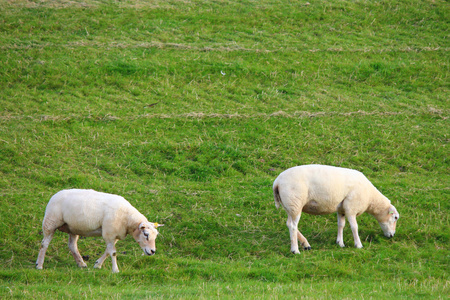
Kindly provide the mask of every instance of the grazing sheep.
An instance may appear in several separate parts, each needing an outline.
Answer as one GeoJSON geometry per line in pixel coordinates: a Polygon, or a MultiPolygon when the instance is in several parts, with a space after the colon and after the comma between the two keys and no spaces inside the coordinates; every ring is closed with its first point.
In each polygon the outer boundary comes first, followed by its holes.
{"type": "Polygon", "coordinates": [[[359,248],[363,247],[358,234],[358,226],[355,218],[365,211],[374,216],[380,224],[385,236],[393,237],[399,215],[396,209],[385,196],[383,196],[361,172],[349,169],[323,165],[306,165],[290,168],[281,173],[274,182],[273,189],[276,208],[281,204],[288,214],[287,227],[289,228],[291,244],[291,252],[299,254],[298,239],[305,250],[311,250],[310,244],[298,229],[298,224],[302,212],[314,215],[330,214],[337,211],[338,221],[337,243],[344,248],[343,235],[343,230],[345,223],[345,217],[347,217],[354,237],[355,247],[359,248]]]}
{"type": "Polygon", "coordinates": [[[119,270],[117,264],[115,243],[130,234],[139,244],[146,255],[153,255],[156,251],[155,242],[158,232],[156,228],[164,225],[148,222],[147,218],[143,215],[121,196],[103,193],[92,190],[71,189],[73,190],[63,190],[52,196],[46,208],[42,227],[44,236],[36,263],[36,269],[42,269],[46,251],[56,229],[69,234],[69,248],[79,267],[87,267],[77,248],[77,241],[79,236],[103,236],[107,246],[105,252],[96,262],[93,268],[100,268],[109,254],[112,259],[112,271],[116,274],[119,270]]]}

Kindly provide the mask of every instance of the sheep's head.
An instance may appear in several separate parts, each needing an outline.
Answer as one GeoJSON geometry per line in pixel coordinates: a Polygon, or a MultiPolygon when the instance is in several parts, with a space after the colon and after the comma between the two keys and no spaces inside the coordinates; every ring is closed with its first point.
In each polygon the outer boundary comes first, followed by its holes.
{"type": "Polygon", "coordinates": [[[383,215],[381,220],[379,220],[379,223],[382,229],[385,236],[390,238],[394,236],[396,228],[397,221],[399,218],[399,214],[396,209],[393,205],[391,205],[385,215],[383,215]]]}
{"type": "Polygon", "coordinates": [[[155,241],[158,234],[157,228],[164,225],[162,224],[147,222],[141,222],[138,227],[133,233],[134,238],[139,244],[142,249],[146,255],[151,255],[155,254],[156,250],[155,241]]]}

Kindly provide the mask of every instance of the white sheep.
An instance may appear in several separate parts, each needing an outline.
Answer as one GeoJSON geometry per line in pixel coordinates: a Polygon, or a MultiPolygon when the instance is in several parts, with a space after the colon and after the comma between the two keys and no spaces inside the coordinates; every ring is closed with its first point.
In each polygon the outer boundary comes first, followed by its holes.
{"type": "Polygon", "coordinates": [[[102,236],[106,243],[106,251],[95,263],[94,268],[100,268],[109,254],[112,259],[112,271],[116,274],[119,270],[117,264],[115,243],[125,238],[128,233],[136,240],[146,255],[153,255],[156,251],[155,242],[158,232],[156,228],[164,225],[148,222],[147,218],[143,215],[121,196],[99,192],[92,190],[74,189],[70,190],[63,190],[52,196],[47,206],[42,226],[44,236],[36,263],[36,269],[42,269],[46,251],[56,229],[69,234],[69,248],[79,267],[87,267],[77,248],[77,241],[79,236],[102,236]]]}
{"type": "Polygon", "coordinates": [[[385,196],[381,194],[367,178],[360,172],[355,170],[323,165],[304,165],[287,169],[278,176],[274,182],[273,189],[276,207],[283,206],[288,215],[287,226],[289,228],[291,244],[291,252],[299,254],[298,239],[305,250],[310,250],[311,246],[298,229],[298,224],[302,212],[314,215],[330,214],[337,211],[338,223],[337,242],[341,247],[345,246],[343,240],[343,230],[347,216],[353,235],[355,247],[359,248],[363,247],[358,234],[358,226],[355,218],[365,211],[374,216],[380,224],[385,236],[393,237],[399,215],[396,209],[385,196]]]}

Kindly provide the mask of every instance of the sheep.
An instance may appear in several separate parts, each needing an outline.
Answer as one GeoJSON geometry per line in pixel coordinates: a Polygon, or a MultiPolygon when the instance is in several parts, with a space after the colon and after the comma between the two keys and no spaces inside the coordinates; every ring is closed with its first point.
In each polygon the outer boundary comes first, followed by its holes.
{"type": "Polygon", "coordinates": [[[304,165],[290,168],[281,173],[273,183],[273,193],[277,209],[281,204],[287,213],[288,218],[286,223],[290,233],[291,247],[291,253],[300,254],[298,240],[306,251],[312,247],[298,229],[298,224],[302,212],[314,215],[328,214],[337,212],[338,233],[336,242],[341,247],[345,247],[343,240],[343,230],[347,216],[353,235],[355,247],[362,248],[363,246],[359,237],[356,217],[365,212],[371,214],[379,223],[385,236],[390,238],[394,236],[399,214],[388,198],[381,194],[375,187],[361,172],[351,169],[322,165],[304,165]]]}
{"type": "Polygon", "coordinates": [[[69,248],[78,266],[83,268],[87,266],[78,250],[77,243],[79,236],[102,236],[106,243],[106,251],[95,263],[94,268],[100,268],[109,254],[112,260],[112,273],[119,272],[117,264],[115,243],[130,234],[140,246],[146,255],[150,256],[156,253],[155,240],[158,234],[157,228],[164,224],[152,223],[126,200],[122,197],[117,195],[98,192],[93,190],[72,189],[60,191],[52,196],[46,208],[42,226],[44,236],[36,263],[36,269],[42,269],[46,251],[56,229],[69,234],[69,248]]]}

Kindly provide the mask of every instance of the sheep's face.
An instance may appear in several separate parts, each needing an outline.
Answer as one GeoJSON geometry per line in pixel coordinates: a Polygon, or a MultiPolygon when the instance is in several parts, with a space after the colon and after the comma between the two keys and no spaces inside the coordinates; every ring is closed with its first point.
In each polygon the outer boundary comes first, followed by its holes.
{"type": "Polygon", "coordinates": [[[158,234],[158,230],[156,228],[163,225],[162,224],[147,222],[142,222],[139,226],[133,233],[134,238],[139,244],[142,249],[146,255],[151,255],[155,254],[156,250],[155,241],[158,234]]]}
{"type": "Polygon", "coordinates": [[[391,205],[387,213],[384,217],[382,221],[378,221],[382,229],[385,236],[390,238],[394,236],[396,228],[397,221],[399,218],[399,214],[396,209],[393,205],[391,205]]]}

